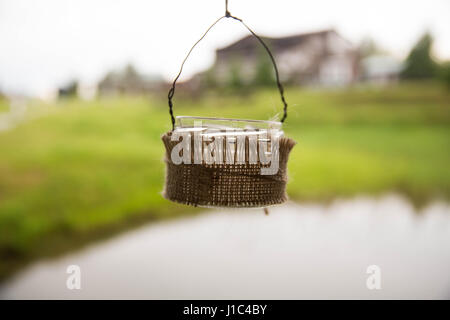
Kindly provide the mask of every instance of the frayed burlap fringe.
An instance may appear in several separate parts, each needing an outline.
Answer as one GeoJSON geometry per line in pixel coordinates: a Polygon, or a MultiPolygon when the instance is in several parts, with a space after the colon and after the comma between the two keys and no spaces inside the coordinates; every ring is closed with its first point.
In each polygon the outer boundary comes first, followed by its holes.
{"type": "Polygon", "coordinates": [[[284,203],[287,199],[286,189],[287,177],[287,163],[289,154],[296,142],[290,138],[282,137],[279,141],[279,171],[273,175],[261,175],[261,167],[269,167],[260,163],[252,164],[183,164],[175,165],[171,160],[171,150],[179,141],[171,141],[171,131],[162,136],[166,151],[165,159],[166,165],[166,180],[163,195],[166,199],[180,203],[195,206],[218,207],[264,207],[284,203]]]}

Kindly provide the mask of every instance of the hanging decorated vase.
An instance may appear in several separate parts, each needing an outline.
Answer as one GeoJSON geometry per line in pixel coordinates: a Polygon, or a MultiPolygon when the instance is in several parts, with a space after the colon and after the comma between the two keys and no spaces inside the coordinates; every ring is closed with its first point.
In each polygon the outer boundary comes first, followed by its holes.
{"type": "Polygon", "coordinates": [[[287,106],[274,57],[262,39],[257,35],[240,19],[233,16],[226,9],[226,14],[214,22],[191,49],[182,64],[180,71],[174,81],[168,95],[169,110],[173,129],[162,136],[165,147],[166,177],[163,196],[172,201],[188,205],[210,207],[266,207],[287,201],[286,187],[287,181],[287,163],[289,154],[296,141],[284,136],[282,125],[287,115],[287,106]],[[182,71],[185,62],[194,48],[206,35],[213,26],[223,18],[231,18],[240,22],[257,38],[268,54],[273,64],[284,113],[280,121],[272,121],[178,116],[175,118],[173,112],[173,99],[176,83],[182,71]]]}

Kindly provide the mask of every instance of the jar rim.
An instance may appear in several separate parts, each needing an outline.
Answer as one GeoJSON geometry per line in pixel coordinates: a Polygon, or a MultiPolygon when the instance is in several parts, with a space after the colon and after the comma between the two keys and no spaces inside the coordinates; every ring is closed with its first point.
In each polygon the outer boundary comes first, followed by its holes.
{"type": "Polygon", "coordinates": [[[243,119],[231,118],[208,117],[193,116],[176,116],[177,123],[178,123],[184,119],[201,120],[209,120],[220,121],[241,122],[245,122],[263,124],[270,124],[268,125],[276,126],[281,128],[282,123],[278,121],[268,120],[243,119]]]}

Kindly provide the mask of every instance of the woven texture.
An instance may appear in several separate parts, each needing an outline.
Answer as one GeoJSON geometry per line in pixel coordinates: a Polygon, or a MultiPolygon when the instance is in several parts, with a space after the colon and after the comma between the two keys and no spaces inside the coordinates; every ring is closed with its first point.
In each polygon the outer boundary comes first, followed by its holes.
{"type": "Polygon", "coordinates": [[[163,196],[167,199],[179,203],[196,206],[219,207],[264,207],[284,203],[287,199],[286,189],[287,177],[287,164],[289,153],[295,144],[294,140],[284,137],[279,139],[279,171],[273,175],[261,175],[261,167],[269,167],[260,163],[252,164],[247,163],[243,164],[174,164],[170,157],[172,149],[179,141],[171,141],[171,131],[162,136],[166,151],[165,159],[166,165],[166,181],[163,196]]]}

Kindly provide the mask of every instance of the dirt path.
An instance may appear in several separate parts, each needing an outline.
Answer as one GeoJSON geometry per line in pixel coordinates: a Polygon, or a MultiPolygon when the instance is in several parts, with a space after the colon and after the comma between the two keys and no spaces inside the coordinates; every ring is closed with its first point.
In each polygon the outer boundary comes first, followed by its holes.
{"type": "Polygon", "coordinates": [[[0,113],[0,132],[9,130],[13,128],[25,117],[27,110],[27,104],[25,100],[21,99],[14,99],[16,100],[11,100],[10,105],[9,111],[0,113]]]}

